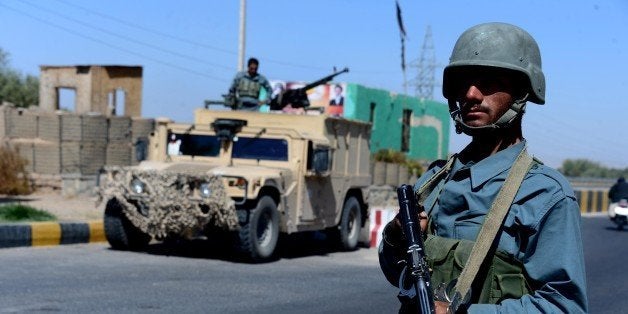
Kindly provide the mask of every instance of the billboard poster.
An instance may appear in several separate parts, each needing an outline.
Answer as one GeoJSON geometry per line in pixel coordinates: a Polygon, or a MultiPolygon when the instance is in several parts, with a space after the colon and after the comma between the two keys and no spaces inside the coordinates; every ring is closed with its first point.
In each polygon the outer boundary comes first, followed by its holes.
{"type": "MultiPolygon", "coordinates": [[[[310,108],[315,107],[324,108],[324,112],[329,115],[342,117],[344,112],[344,106],[346,83],[338,83],[336,84],[325,84],[317,86],[307,91],[308,99],[310,103],[310,108]]],[[[282,92],[289,89],[295,89],[303,87],[307,84],[306,83],[300,82],[292,82],[276,80],[270,81],[273,90],[272,97],[275,97],[282,92]]]]}

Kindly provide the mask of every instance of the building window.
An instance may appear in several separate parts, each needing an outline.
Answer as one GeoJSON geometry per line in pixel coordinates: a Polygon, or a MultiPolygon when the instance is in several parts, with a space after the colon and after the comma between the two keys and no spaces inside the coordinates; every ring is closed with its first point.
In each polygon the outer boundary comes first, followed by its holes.
{"type": "Polygon", "coordinates": [[[403,110],[402,124],[402,128],[401,151],[404,152],[409,152],[410,140],[411,119],[412,115],[412,110],[406,109],[403,110]]]}
{"type": "Polygon", "coordinates": [[[375,110],[376,104],[373,102],[371,102],[370,105],[369,118],[369,122],[372,123],[374,122],[375,116],[375,110]]]}
{"type": "Polygon", "coordinates": [[[69,88],[57,87],[56,90],[56,110],[64,110],[70,112],[77,112],[76,99],[76,90],[73,88],[69,88]]]}

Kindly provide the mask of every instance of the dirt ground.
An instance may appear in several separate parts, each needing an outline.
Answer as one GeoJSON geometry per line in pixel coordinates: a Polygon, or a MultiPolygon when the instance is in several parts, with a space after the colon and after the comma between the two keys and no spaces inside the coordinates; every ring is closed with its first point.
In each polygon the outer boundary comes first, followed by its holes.
{"type": "Polygon", "coordinates": [[[70,197],[66,197],[62,196],[61,191],[55,190],[44,190],[42,191],[37,191],[32,194],[23,196],[12,196],[0,195],[0,204],[18,203],[30,206],[39,209],[44,210],[55,215],[59,221],[64,222],[95,220],[103,219],[104,209],[104,202],[98,205],[96,204],[97,196],[81,195],[70,197]]]}

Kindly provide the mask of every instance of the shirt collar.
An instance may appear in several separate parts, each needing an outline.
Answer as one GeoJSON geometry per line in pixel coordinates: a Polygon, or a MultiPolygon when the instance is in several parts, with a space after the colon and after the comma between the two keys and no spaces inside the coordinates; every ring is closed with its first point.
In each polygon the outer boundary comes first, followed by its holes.
{"type": "Polygon", "coordinates": [[[498,152],[470,166],[471,187],[474,189],[488,181],[490,179],[511,168],[520,152],[526,147],[526,142],[524,139],[523,141],[498,152]]]}

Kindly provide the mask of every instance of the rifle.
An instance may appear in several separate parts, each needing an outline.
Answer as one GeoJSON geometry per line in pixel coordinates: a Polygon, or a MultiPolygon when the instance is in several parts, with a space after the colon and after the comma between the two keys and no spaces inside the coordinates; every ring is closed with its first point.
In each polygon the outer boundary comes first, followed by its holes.
{"type": "Polygon", "coordinates": [[[400,295],[412,299],[416,298],[416,301],[418,313],[426,314],[435,312],[435,307],[430,278],[419,221],[419,213],[423,209],[419,209],[415,200],[413,188],[409,185],[403,184],[397,190],[401,222],[408,248],[407,251],[406,266],[401,275],[399,283],[400,295]]]}
{"type": "Polygon", "coordinates": [[[283,93],[283,95],[279,95],[273,99],[270,104],[270,110],[280,110],[289,105],[294,108],[304,108],[309,107],[310,104],[306,94],[307,90],[311,89],[315,87],[326,83],[330,81],[340,74],[344,73],[349,72],[349,69],[345,67],[343,70],[335,72],[316,81],[310,83],[301,88],[288,90],[283,93]]]}

